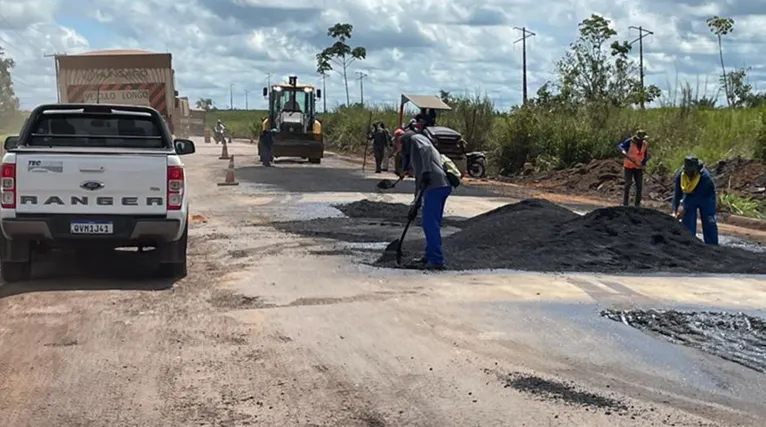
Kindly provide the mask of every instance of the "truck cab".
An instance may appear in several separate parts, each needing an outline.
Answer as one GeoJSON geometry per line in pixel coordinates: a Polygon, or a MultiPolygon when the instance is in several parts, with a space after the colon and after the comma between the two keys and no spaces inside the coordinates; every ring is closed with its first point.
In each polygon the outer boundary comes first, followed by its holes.
{"type": "Polygon", "coordinates": [[[163,119],[157,110],[149,107],[97,104],[54,104],[40,106],[34,109],[18,137],[9,137],[5,143],[6,152],[2,160],[2,202],[0,210],[0,272],[5,281],[23,280],[29,278],[31,266],[31,252],[40,245],[81,250],[99,250],[126,247],[153,248],[160,264],[160,274],[164,276],[181,276],[186,274],[186,257],[188,205],[184,166],[180,156],[195,152],[194,142],[187,140],[173,140],[163,119]]]}

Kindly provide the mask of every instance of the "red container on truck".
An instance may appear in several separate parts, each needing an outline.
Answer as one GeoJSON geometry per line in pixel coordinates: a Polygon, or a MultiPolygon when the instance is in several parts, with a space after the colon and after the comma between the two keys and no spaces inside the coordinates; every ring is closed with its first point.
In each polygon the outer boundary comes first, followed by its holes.
{"type": "Polygon", "coordinates": [[[172,55],[168,53],[153,53],[148,51],[135,49],[98,50],[74,55],[56,55],[56,68],[59,103],[96,103],[138,105],[154,107],[164,117],[172,132],[177,107],[176,102],[177,93],[174,86],[174,72],[172,68],[172,55]]]}

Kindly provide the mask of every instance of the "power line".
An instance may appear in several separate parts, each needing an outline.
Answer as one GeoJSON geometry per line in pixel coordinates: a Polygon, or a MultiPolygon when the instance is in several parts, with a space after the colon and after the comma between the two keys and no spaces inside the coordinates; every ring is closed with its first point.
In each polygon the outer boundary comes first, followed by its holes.
{"type": "Polygon", "coordinates": [[[23,41],[34,49],[40,51],[43,49],[41,49],[37,46],[33,44],[29,41],[17,31],[16,31],[6,18],[1,14],[0,15],[0,20],[1,20],[7,24],[9,29],[13,32],[23,41]]]}
{"type": "MultiPolygon", "coordinates": [[[[639,37],[635,40],[630,43],[631,47],[635,42],[639,42],[639,49],[640,71],[640,80],[642,92],[645,91],[644,79],[645,75],[644,73],[643,50],[643,40],[646,36],[653,35],[653,32],[645,29],[641,26],[637,27],[633,26],[629,26],[630,29],[637,29],[639,32],[639,37]]],[[[642,94],[641,101],[641,108],[644,109],[645,107],[645,97],[643,93],[642,94]]]]}
{"type": "Polygon", "coordinates": [[[535,33],[527,30],[526,27],[515,27],[513,28],[522,31],[522,37],[514,42],[514,43],[522,42],[522,75],[523,97],[523,102],[526,103],[528,99],[527,76],[527,66],[526,43],[526,39],[536,35],[535,33]]]}

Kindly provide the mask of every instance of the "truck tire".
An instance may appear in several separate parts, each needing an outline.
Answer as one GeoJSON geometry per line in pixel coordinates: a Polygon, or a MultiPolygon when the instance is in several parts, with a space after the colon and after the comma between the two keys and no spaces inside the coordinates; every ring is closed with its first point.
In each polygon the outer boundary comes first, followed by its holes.
{"type": "Polygon", "coordinates": [[[5,283],[10,283],[29,280],[31,277],[31,261],[21,262],[12,262],[0,261],[0,275],[5,283]]]}
{"type": "Polygon", "coordinates": [[[31,277],[31,265],[32,263],[30,242],[18,240],[13,241],[6,239],[2,232],[0,232],[0,277],[4,282],[8,283],[29,280],[31,277]]]}
{"type": "Polygon", "coordinates": [[[164,250],[172,252],[172,258],[178,261],[168,262],[160,262],[159,266],[158,275],[163,278],[184,278],[187,274],[187,255],[188,233],[188,219],[182,236],[178,241],[168,243],[168,247],[164,248],[164,250]]]}
{"type": "Polygon", "coordinates": [[[309,163],[316,164],[320,164],[321,162],[321,158],[309,158],[309,163]]]}

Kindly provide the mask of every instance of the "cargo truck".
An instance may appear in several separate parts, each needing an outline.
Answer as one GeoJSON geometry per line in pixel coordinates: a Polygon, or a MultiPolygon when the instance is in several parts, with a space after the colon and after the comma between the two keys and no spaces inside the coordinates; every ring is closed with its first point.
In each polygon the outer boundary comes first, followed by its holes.
{"type": "Polygon", "coordinates": [[[73,55],[56,55],[56,64],[57,84],[60,103],[89,103],[122,104],[141,106],[149,106],[160,112],[171,131],[177,122],[176,117],[178,108],[177,95],[174,82],[174,71],[172,67],[172,55],[168,53],[156,53],[135,49],[108,49],[94,51],[73,55]]]}

